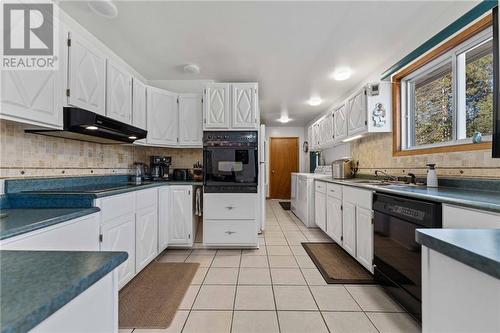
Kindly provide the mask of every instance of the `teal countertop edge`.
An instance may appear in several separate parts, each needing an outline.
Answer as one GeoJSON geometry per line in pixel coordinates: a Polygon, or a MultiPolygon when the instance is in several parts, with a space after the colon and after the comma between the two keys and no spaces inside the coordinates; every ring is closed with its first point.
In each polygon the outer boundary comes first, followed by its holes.
{"type": "Polygon", "coordinates": [[[1,333],[26,332],[33,328],[86,290],[125,261],[128,257],[127,252],[86,252],[64,251],[0,251],[0,291],[1,333]]]}
{"type": "Polygon", "coordinates": [[[416,234],[416,240],[420,244],[478,270],[495,278],[500,280],[500,229],[417,229],[416,234]]]}
{"type": "Polygon", "coordinates": [[[53,209],[49,208],[31,209],[27,208],[13,209],[1,209],[0,211],[8,215],[0,220],[0,240],[6,239],[47,227],[60,223],[88,215],[99,212],[101,210],[97,207],[93,207],[89,208],[57,208],[53,209]]]}
{"type": "Polygon", "coordinates": [[[348,179],[344,180],[339,180],[326,177],[315,181],[321,181],[356,187],[368,189],[377,192],[404,196],[449,204],[500,213],[500,192],[496,191],[483,191],[475,189],[466,189],[450,187],[427,188],[426,186],[394,185],[389,185],[379,186],[375,184],[366,184],[353,182],[348,179]]]}

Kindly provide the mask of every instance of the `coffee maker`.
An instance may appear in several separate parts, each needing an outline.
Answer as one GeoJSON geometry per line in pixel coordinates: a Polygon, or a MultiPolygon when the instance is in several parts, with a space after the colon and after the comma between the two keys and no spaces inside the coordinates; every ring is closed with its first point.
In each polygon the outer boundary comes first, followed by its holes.
{"type": "Polygon", "coordinates": [[[169,180],[169,170],[171,163],[171,156],[150,156],[150,164],[151,180],[154,181],[169,180]]]}

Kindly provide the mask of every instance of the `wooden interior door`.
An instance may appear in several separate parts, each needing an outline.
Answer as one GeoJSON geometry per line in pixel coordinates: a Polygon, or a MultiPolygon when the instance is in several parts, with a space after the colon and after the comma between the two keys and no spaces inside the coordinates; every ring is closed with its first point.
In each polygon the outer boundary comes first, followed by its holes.
{"type": "Polygon", "coordinates": [[[278,137],[276,138],[270,138],[270,198],[281,199],[290,199],[291,191],[291,173],[299,170],[299,137],[278,137]]]}

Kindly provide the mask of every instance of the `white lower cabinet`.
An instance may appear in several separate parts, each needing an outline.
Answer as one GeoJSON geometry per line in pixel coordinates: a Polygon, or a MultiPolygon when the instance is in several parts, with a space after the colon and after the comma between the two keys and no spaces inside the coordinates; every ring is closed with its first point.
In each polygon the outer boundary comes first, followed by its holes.
{"type": "Polygon", "coordinates": [[[258,231],[259,227],[258,222],[258,194],[254,193],[204,193],[204,212],[203,243],[208,246],[227,247],[258,247],[258,231]]]}
{"type": "Polygon", "coordinates": [[[342,203],[341,199],[335,198],[336,197],[327,196],[326,203],[326,232],[328,236],[334,240],[337,244],[342,244],[342,233],[343,235],[342,226],[342,203]]]}
{"type": "Polygon", "coordinates": [[[139,191],[135,192],[136,196],[136,237],[135,241],[136,245],[136,272],[140,271],[155,258],[158,253],[158,222],[157,189],[149,189],[147,190],[139,191]],[[145,201],[140,205],[141,201],[140,198],[150,198],[150,200],[145,201]]]}
{"type": "Polygon", "coordinates": [[[492,212],[478,210],[476,209],[461,207],[451,205],[443,204],[442,208],[443,220],[443,228],[468,228],[472,229],[481,228],[500,228],[500,214],[492,212]]]}
{"type": "Polygon", "coordinates": [[[158,253],[160,253],[167,248],[169,239],[169,187],[165,186],[158,189],[158,253]]]}
{"type": "Polygon", "coordinates": [[[342,229],[343,233],[342,240],[342,245],[345,250],[354,257],[356,256],[356,207],[354,203],[344,201],[342,207],[342,229]]]}
{"type": "Polygon", "coordinates": [[[322,192],[318,191],[315,191],[315,222],[318,227],[325,232],[327,232],[326,219],[326,194],[322,192]]]}
{"type": "Polygon", "coordinates": [[[195,223],[195,218],[193,215],[193,191],[192,186],[175,185],[169,187],[169,216],[168,245],[171,246],[192,246],[196,226],[195,223]]]}
{"type": "Polygon", "coordinates": [[[373,259],[373,232],[372,215],[372,211],[368,209],[360,207],[356,207],[356,259],[366,268],[373,273],[373,267],[372,263],[373,259]]]}
{"type": "Polygon", "coordinates": [[[135,218],[134,214],[127,214],[112,221],[108,221],[101,226],[101,242],[100,251],[124,251],[128,253],[128,259],[117,268],[119,289],[122,287],[133,278],[136,272],[135,261],[135,244],[136,240],[135,233],[135,218]]]}
{"type": "Polygon", "coordinates": [[[3,250],[41,250],[64,251],[99,251],[99,214],[92,214],[87,216],[75,219],[14,237],[6,239],[0,242],[0,248],[3,250]]]}

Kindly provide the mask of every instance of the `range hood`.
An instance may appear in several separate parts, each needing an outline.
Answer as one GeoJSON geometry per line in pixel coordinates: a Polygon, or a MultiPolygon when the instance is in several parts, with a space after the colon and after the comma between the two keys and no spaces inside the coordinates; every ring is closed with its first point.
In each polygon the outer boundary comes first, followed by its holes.
{"type": "Polygon", "coordinates": [[[147,131],[113,119],[106,117],[84,109],[73,107],[63,107],[63,130],[45,129],[29,129],[24,132],[31,133],[89,142],[107,144],[115,144],[132,143],[136,140],[142,139],[146,137],[147,131]]]}

